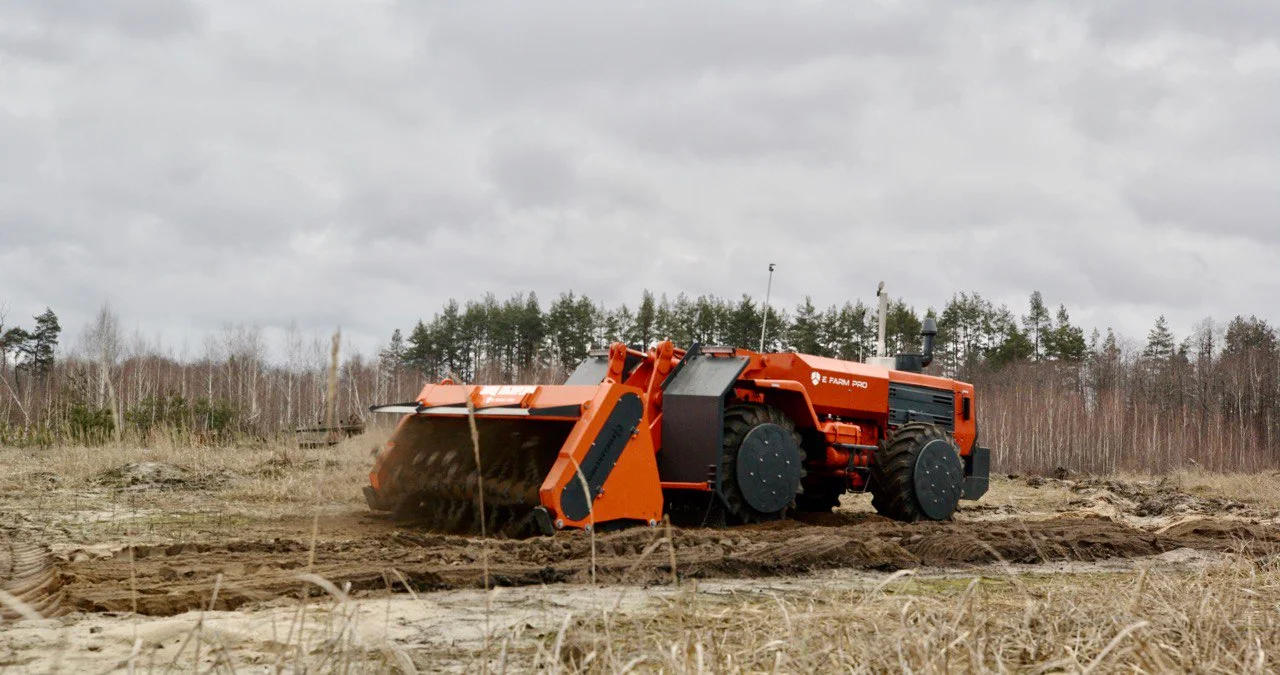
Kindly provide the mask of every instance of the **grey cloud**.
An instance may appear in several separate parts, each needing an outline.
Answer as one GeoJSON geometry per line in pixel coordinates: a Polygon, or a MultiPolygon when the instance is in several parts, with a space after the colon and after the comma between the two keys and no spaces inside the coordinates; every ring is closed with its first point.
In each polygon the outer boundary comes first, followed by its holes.
{"type": "Polygon", "coordinates": [[[515,207],[545,206],[550,207],[560,206],[574,198],[579,191],[579,179],[572,151],[540,137],[537,128],[524,132],[508,130],[496,137],[486,167],[500,194],[515,207]]]}
{"type": "Polygon", "coordinates": [[[7,0],[0,3],[0,15],[8,15],[11,22],[16,17],[36,24],[42,30],[52,32],[64,30],[105,30],[131,38],[151,39],[167,37],[196,29],[201,24],[202,15],[195,3],[188,0],[114,0],[107,2],[96,0],[40,0],[36,3],[22,0],[7,0]]]}
{"type": "Polygon", "coordinates": [[[919,2],[896,6],[827,4],[783,5],[744,2],[728,12],[723,7],[672,2],[620,6],[578,1],[531,4],[519,2],[455,4],[423,16],[424,4],[404,2],[405,13],[421,17],[431,28],[429,45],[486,76],[486,83],[531,93],[578,81],[614,84],[620,79],[631,83],[658,78],[685,77],[690,73],[709,70],[735,71],[755,67],[784,67],[837,51],[867,56],[911,54],[936,50],[937,23],[922,20],[931,10],[919,2]]]}
{"type": "Polygon", "coordinates": [[[1280,5],[1269,0],[1223,0],[1216,2],[1201,2],[1197,0],[1135,0],[1127,2],[1110,2],[1106,0],[1094,0],[1090,5],[1089,27],[1104,40],[1128,40],[1144,38],[1164,32],[1182,32],[1204,35],[1230,42],[1253,41],[1275,41],[1280,30],[1280,5]]]}
{"type": "Polygon", "coordinates": [[[635,302],[642,291],[761,295],[767,262],[779,263],[773,301],[788,307],[810,294],[819,305],[870,295],[878,279],[917,307],[940,306],[956,290],[973,290],[1020,309],[1032,288],[1088,318],[1141,337],[1157,313],[1187,324],[1207,314],[1271,312],[1279,267],[1280,51],[1274,3],[1000,3],[764,4],[433,3],[11,2],[0,4],[0,300],[21,317],[53,305],[72,327],[107,300],[145,332],[190,338],[229,321],[259,322],[274,331],[295,318],[310,332],[340,324],[362,348],[434,311],[448,298],[535,291],[545,300],[568,288],[610,303],[635,302]]]}
{"type": "Polygon", "coordinates": [[[1170,167],[1159,167],[1138,176],[1124,186],[1124,194],[1137,215],[1153,227],[1172,226],[1216,235],[1241,237],[1251,244],[1261,242],[1280,244],[1280,174],[1275,171],[1276,166],[1260,166],[1245,164],[1224,170],[1174,169],[1170,167]]]}
{"type": "Polygon", "coordinates": [[[0,0],[0,54],[19,59],[52,64],[72,62],[94,52],[111,51],[102,41],[129,40],[155,41],[166,40],[198,30],[203,23],[203,14],[191,0],[116,0],[109,2],[94,0],[0,0]]]}

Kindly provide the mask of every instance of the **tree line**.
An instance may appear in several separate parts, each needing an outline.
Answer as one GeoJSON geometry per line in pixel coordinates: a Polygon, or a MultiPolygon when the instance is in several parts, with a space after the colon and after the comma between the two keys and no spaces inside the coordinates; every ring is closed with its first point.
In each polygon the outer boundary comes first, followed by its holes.
{"type": "MultiPolygon", "coordinates": [[[[1222,324],[1205,318],[1190,334],[1176,337],[1160,316],[1143,340],[1130,341],[1108,329],[1087,331],[1073,322],[1065,305],[1051,306],[1038,291],[1031,294],[1022,312],[994,303],[977,293],[957,293],[940,309],[920,312],[900,299],[890,302],[887,323],[888,352],[917,351],[923,318],[938,318],[937,358],[927,372],[972,381],[978,388],[980,434],[1003,470],[1161,471],[1185,466],[1251,470],[1278,465],[1280,363],[1275,328],[1262,318],[1238,316],[1222,324]]],[[[325,420],[329,336],[305,336],[295,326],[287,329],[273,359],[260,327],[232,326],[206,337],[199,355],[178,357],[161,346],[123,337],[116,315],[105,307],[84,331],[75,351],[59,348],[61,327],[52,309],[32,319],[30,327],[0,324],[0,443],[97,442],[129,436],[144,439],[159,432],[183,434],[184,442],[225,443],[235,439],[270,438],[325,420]]],[[[404,332],[395,330],[373,359],[347,348],[340,364],[336,417],[360,417],[371,403],[411,400],[424,382],[447,377],[484,384],[558,382],[593,348],[618,340],[642,348],[658,340],[759,348],[766,314],[757,299],[655,295],[646,291],[635,305],[608,306],[575,292],[564,292],[545,305],[532,293],[448,303],[404,332]]],[[[807,298],[792,308],[769,307],[764,349],[789,350],[860,361],[874,353],[878,323],[875,306],[857,299],[821,308],[807,298]]]]}
{"type": "MultiPolygon", "coordinates": [[[[577,365],[590,349],[619,341],[642,350],[657,340],[670,339],[682,347],[697,343],[760,349],[762,337],[765,350],[790,350],[861,361],[874,353],[878,324],[875,309],[858,300],[820,310],[807,298],[791,312],[774,307],[764,308],[747,294],[734,301],[706,295],[694,298],[682,293],[672,298],[645,291],[634,309],[626,304],[612,308],[570,291],[559,295],[544,310],[535,294],[519,294],[500,301],[490,293],[480,300],[461,304],[452,299],[428,320],[419,320],[406,337],[397,329],[380,355],[383,363],[400,365],[430,380],[452,375],[464,381],[531,381],[530,376],[544,376],[549,368],[563,375],[577,365]]],[[[891,352],[918,348],[921,317],[901,300],[891,302],[887,318],[887,344],[891,352]]]]}

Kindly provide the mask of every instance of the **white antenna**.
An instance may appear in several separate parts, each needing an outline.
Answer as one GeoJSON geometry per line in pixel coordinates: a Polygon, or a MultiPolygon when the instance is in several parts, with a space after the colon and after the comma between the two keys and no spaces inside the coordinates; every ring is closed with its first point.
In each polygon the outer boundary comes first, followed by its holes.
{"type": "Polygon", "coordinates": [[[759,353],[764,351],[765,332],[767,323],[772,278],[775,267],[775,263],[769,263],[768,268],[769,275],[765,300],[763,308],[762,327],[760,341],[759,353]]]}
{"type": "Polygon", "coordinates": [[[878,335],[876,353],[877,357],[886,357],[886,334],[888,303],[888,296],[884,291],[885,284],[882,280],[879,284],[877,292],[878,305],[878,335]]]}

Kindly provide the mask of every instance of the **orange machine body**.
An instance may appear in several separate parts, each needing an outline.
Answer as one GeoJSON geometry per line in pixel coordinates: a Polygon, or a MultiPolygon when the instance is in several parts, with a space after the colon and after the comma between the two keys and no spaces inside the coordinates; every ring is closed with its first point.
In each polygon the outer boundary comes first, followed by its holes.
{"type": "Polygon", "coordinates": [[[929,421],[948,425],[962,458],[968,458],[976,446],[977,434],[973,385],[961,381],[825,357],[795,353],[758,354],[744,350],[735,350],[750,357],[750,363],[744,371],[735,390],[737,397],[743,400],[767,403],[784,411],[799,429],[811,429],[821,434],[826,443],[821,453],[815,453],[817,443],[809,443],[809,476],[817,480],[825,474],[837,474],[849,480],[848,490],[859,490],[865,488],[865,472],[849,471],[850,461],[855,468],[868,466],[875,449],[891,428],[909,421],[929,421]],[[936,396],[938,402],[922,402],[923,411],[893,409],[894,402],[912,394],[917,397],[936,396]],[[900,419],[890,419],[896,411],[900,419]]]}
{"type": "Polygon", "coordinates": [[[491,430],[480,424],[464,447],[448,447],[448,453],[475,453],[482,466],[487,452],[517,453],[545,428],[553,448],[543,459],[529,458],[527,472],[545,472],[535,491],[515,488],[514,470],[475,467],[463,478],[490,485],[448,494],[490,499],[501,504],[529,501],[542,529],[587,528],[608,523],[657,523],[673,492],[715,492],[721,485],[714,460],[725,408],[740,403],[762,403],[784,412],[804,438],[805,485],[821,483],[843,490],[865,490],[876,449],[895,426],[917,420],[945,425],[967,462],[978,444],[973,386],[965,382],[799,353],[760,353],[737,348],[692,348],[687,352],[663,341],[643,353],[616,342],[606,351],[594,352],[564,385],[459,385],[448,382],[426,385],[415,402],[374,409],[405,414],[395,435],[379,454],[365,495],[373,509],[392,511],[414,491],[436,489],[433,474],[448,474],[456,468],[445,459],[433,465],[424,447],[440,436],[413,435],[411,426],[423,418],[494,422],[491,430]],[[493,441],[505,447],[485,447],[486,432],[493,441]]]}

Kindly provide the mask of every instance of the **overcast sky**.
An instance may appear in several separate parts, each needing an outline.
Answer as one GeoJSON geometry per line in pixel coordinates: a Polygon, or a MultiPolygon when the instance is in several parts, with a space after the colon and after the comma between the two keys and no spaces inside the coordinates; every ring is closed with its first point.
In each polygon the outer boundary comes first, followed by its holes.
{"type": "Polygon", "coordinates": [[[1162,312],[1182,337],[1197,319],[1253,313],[1280,320],[1280,1],[1158,0],[1143,2],[533,2],[78,0],[0,0],[0,303],[19,324],[50,305],[73,338],[102,302],[111,302],[127,329],[191,345],[229,321],[343,331],[362,349],[436,311],[445,300],[533,290],[546,302],[568,288],[610,304],[635,303],[641,292],[763,296],[768,262],[778,263],[773,299],[789,308],[809,294],[819,305],[872,296],[878,280],[917,308],[940,307],[954,291],[975,290],[1022,313],[1033,288],[1088,327],[1112,327],[1139,339],[1162,312]]]}

